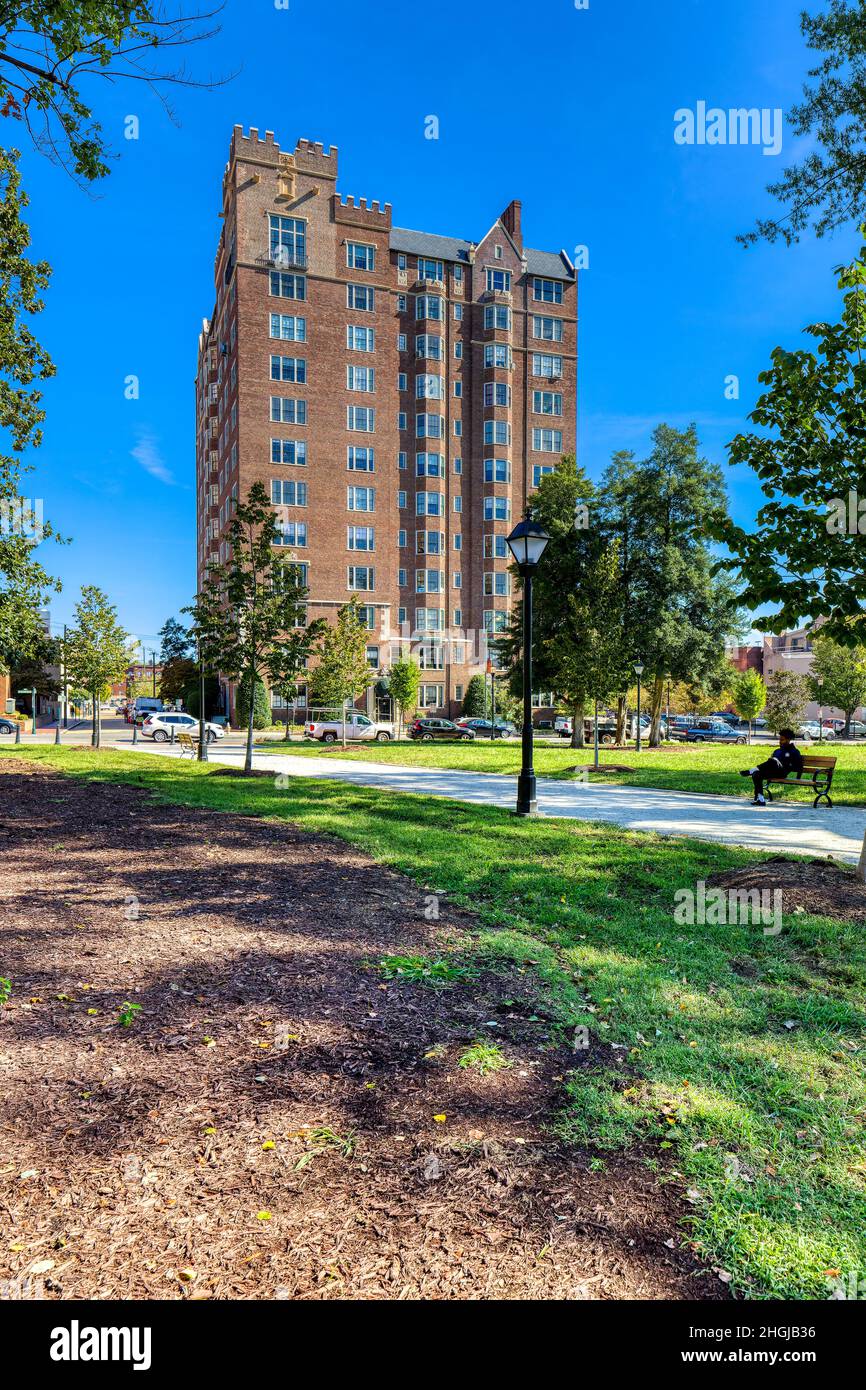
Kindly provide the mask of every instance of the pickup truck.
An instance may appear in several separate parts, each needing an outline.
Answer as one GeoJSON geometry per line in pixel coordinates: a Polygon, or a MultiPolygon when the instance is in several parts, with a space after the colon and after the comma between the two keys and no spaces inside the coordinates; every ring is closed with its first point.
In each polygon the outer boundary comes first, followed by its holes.
{"type": "MultiPolygon", "coordinates": [[[[393,739],[391,730],[380,724],[375,723],[366,715],[357,711],[347,712],[345,723],[345,732],[347,740],[373,740],[379,742],[385,742],[393,739]]],[[[341,716],[310,720],[304,727],[305,736],[327,744],[331,744],[342,740],[344,724],[341,716]]]]}

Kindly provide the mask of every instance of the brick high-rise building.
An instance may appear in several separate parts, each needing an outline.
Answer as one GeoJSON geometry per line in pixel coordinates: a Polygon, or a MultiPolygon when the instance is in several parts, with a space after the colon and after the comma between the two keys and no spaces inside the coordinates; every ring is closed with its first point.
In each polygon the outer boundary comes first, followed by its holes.
{"type": "Polygon", "coordinates": [[[410,649],[422,668],[421,705],[428,711],[456,715],[469,677],[486,666],[486,638],[504,627],[511,601],[507,537],[541,476],[576,445],[576,274],[568,256],[523,247],[520,202],[513,201],[477,242],[392,226],[391,207],[337,193],[337,151],[301,139],[291,153],[281,151],[272,134],[235,128],[223,182],[223,226],[215,261],[216,306],[200,335],[196,397],[199,584],[211,562],[226,560],[225,528],[234,502],[257,480],[264,482],[276,508],[283,542],[306,567],[311,615],[330,618],[355,593],[369,623],[369,661],[384,672],[400,649],[410,649]]]}

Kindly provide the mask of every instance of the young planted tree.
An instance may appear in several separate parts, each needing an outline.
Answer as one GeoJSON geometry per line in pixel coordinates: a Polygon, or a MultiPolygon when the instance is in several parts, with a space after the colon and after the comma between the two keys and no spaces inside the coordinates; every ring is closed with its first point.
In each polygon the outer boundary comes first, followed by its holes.
{"type": "MultiPolygon", "coordinates": [[[[307,591],[297,562],[277,549],[278,530],[268,494],[262,482],[252,484],[246,502],[239,502],[227,528],[230,559],[226,565],[211,565],[203,588],[187,611],[192,615],[192,632],[206,670],[219,672],[252,690],[268,673],[270,663],[278,647],[293,630],[305,624],[307,591]]],[[[247,740],[244,772],[252,772],[255,700],[249,700],[246,715],[247,740]]]]}
{"type": "Polygon", "coordinates": [[[813,638],[813,652],[812,671],[808,681],[808,688],[812,699],[821,704],[841,710],[845,717],[844,735],[848,737],[852,718],[857,709],[866,703],[866,647],[841,647],[822,631],[813,638]]]}
{"type": "Polygon", "coordinates": [[[487,710],[487,699],[485,677],[480,674],[473,675],[467,684],[462,703],[461,710],[463,716],[474,718],[485,718],[487,710]]]}
{"type": "MultiPolygon", "coordinates": [[[[572,714],[572,747],[584,746],[584,720],[589,702],[595,698],[604,699],[621,685],[619,553],[597,523],[582,528],[574,525],[578,506],[587,506],[592,519],[595,489],[572,456],[565,456],[554,473],[543,478],[531,501],[532,517],[546,528],[551,537],[534,578],[534,635],[533,668],[535,689],[552,691],[572,714]]],[[[522,601],[515,605],[508,630],[497,643],[503,663],[516,683],[522,664],[522,601]]]]}
{"type": "Polygon", "coordinates": [[[291,732],[289,713],[299,680],[306,675],[309,663],[328,627],[326,620],[321,618],[315,620],[305,627],[295,630],[273,646],[268,659],[267,672],[272,686],[283,698],[287,711],[284,740],[289,741],[291,732]]]}
{"type": "Polygon", "coordinates": [[[761,675],[754,669],[735,670],[729,678],[728,687],[735,712],[742,719],[748,722],[749,729],[748,736],[749,743],[751,743],[752,729],[752,721],[760,715],[767,702],[767,690],[761,675]]]}
{"type": "Polygon", "coordinates": [[[74,612],[74,624],[66,639],[66,659],[68,678],[71,684],[82,687],[93,701],[93,721],[92,746],[99,748],[101,741],[100,699],[104,690],[124,678],[134,652],[130,636],[118,623],[116,610],[102,590],[94,586],[85,586],[74,612]]]}
{"type": "Polygon", "coordinates": [[[389,691],[398,711],[398,739],[402,737],[404,722],[407,715],[413,715],[417,707],[418,694],[421,674],[418,664],[410,658],[402,657],[392,664],[388,677],[389,691]]]}
{"type": "Polygon", "coordinates": [[[808,679],[792,671],[780,670],[773,674],[767,681],[767,697],[765,707],[765,713],[769,727],[775,733],[786,727],[796,728],[802,721],[805,707],[809,697],[809,686],[808,679]]]}
{"type": "Polygon", "coordinates": [[[342,745],[346,748],[346,705],[353,703],[368,687],[375,677],[367,661],[366,653],[368,632],[359,615],[357,599],[353,596],[350,602],[339,609],[336,624],[328,626],[322,637],[318,663],[311,680],[316,702],[341,708],[343,712],[342,745]]]}

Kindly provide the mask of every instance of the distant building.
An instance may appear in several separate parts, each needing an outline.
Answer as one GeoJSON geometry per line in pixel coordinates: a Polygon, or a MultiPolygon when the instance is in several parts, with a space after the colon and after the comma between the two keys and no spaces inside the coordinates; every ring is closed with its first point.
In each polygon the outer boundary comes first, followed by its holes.
{"type": "MultiPolygon", "coordinates": [[[[732,646],[726,649],[727,659],[739,670],[754,669],[768,682],[777,672],[788,671],[803,677],[811,676],[813,667],[813,639],[826,619],[818,618],[815,622],[797,630],[788,630],[778,634],[763,635],[760,644],[754,643],[744,646],[732,646]]],[[[804,719],[818,719],[821,712],[826,719],[843,719],[844,712],[829,706],[822,706],[811,700],[804,708],[804,719]]]]}

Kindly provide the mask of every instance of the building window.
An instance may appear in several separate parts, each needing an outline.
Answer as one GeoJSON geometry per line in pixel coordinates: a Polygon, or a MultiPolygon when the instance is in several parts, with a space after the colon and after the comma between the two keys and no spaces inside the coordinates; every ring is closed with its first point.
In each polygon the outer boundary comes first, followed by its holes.
{"type": "Polygon", "coordinates": [[[418,631],[443,631],[445,624],[445,610],[436,608],[415,608],[415,626],[418,631]]]}
{"type": "Polygon", "coordinates": [[[454,394],[455,398],[462,398],[462,382],[458,380],[454,384],[454,394]]]}
{"type": "Polygon", "coordinates": [[[444,516],[445,512],[445,493],[422,491],[416,493],[416,515],[444,516]]]}
{"type": "Polygon", "coordinates": [[[562,449],[562,432],[558,430],[533,428],[532,433],[532,449],[536,451],[560,453],[562,449]]]}
{"type": "Polygon", "coordinates": [[[374,528],[367,526],[348,526],[347,531],[347,548],[351,551],[373,551],[375,547],[374,536],[374,528]]]}
{"type": "Polygon", "coordinates": [[[398,509],[404,509],[407,505],[407,495],[406,491],[400,490],[398,493],[398,509]]]}
{"type": "Polygon", "coordinates": [[[375,621],[376,611],[374,605],[360,605],[357,609],[358,618],[361,625],[371,632],[375,629],[375,621]]]}
{"type": "Polygon", "coordinates": [[[485,445],[496,445],[509,446],[511,442],[511,425],[507,421],[487,420],[484,422],[483,435],[485,445]]]}
{"type": "Polygon", "coordinates": [[[304,276],[286,272],[270,271],[269,276],[270,295],[295,300],[302,301],[306,300],[306,280],[304,276]]]}
{"type": "Polygon", "coordinates": [[[407,572],[405,568],[400,568],[398,571],[398,587],[406,587],[407,581],[407,572]]]}
{"type": "Polygon", "coordinates": [[[460,438],[462,437],[462,419],[455,419],[453,423],[453,432],[455,437],[460,438]]]}
{"type": "Polygon", "coordinates": [[[273,505],[306,507],[307,503],[307,484],[303,482],[297,482],[290,480],[273,479],[271,483],[271,501],[273,505]]]}
{"type": "Polygon", "coordinates": [[[454,571],[452,576],[453,582],[453,587],[456,589],[462,589],[462,571],[454,571]]]}
{"type": "Polygon", "coordinates": [[[442,400],[444,396],[444,377],[433,374],[416,375],[415,388],[416,399],[427,399],[442,400]]]}
{"type": "Polygon", "coordinates": [[[563,286],[560,281],[545,279],[535,277],[533,283],[533,297],[535,301],[558,304],[562,303],[563,286]]]}
{"type": "Polygon", "coordinates": [[[425,280],[444,281],[444,269],[443,262],[440,260],[418,257],[418,271],[417,278],[420,280],[425,280]]]}
{"type": "Polygon", "coordinates": [[[462,514],[462,495],[456,495],[453,499],[453,509],[456,514],[462,514]]]}
{"type": "Polygon", "coordinates": [[[375,369],[371,367],[358,367],[351,365],[347,365],[346,372],[347,391],[373,392],[375,388],[375,369]]]}
{"type": "Polygon", "coordinates": [[[416,570],[416,592],[423,593],[444,593],[445,583],[444,571],[429,569],[416,570]]]}
{"type": "Polygon", "coordinates": [[[302,342],[306,342],[306,318],[277,314],[270,314],[270,338],[302,342]]]}
{"type": "Polygon", "coordinates": [[[510,592],[510,577],[507,572],[485,572],[483,576],[483,591],[484,595],[508,596],[510,592]]]}
{"type": "Polygon", "coordinates": [[[306,360],[275,355],[270,356],[270,375],[272,380],[291,382],[297,384],[306,384],[307,377],[306,372],[306,360]]]}
{"type": "Polygon", "coordinates": [[[407,391],[407,374],[402,372],[398,374],[397,381],[398,391],[407,391]]]}
{"type": "Polygon", "coordinates": [[[484,309],[484,327],[488,330],[501,330],[510,331],[512,327],[512,311],[507,305],[487,305],[484,309]]]}
{"type": "Polygon", "coordinates": [[[371,473],[375,470],[375,450],[370,447],[348,446],[347,451],[347,468],[351,471],[359,471],[371,473]]]}
{"type": "Polygon", "coordinates": [[[441,335],[420,334],[415,337],[416,356],[433,360],[442,360],[442,339],[441,335]]]}
{"type": "Polygon", "coordinates": [[[350,591],[363,592],[373,592],[375,588],[375,571],[372,567],[349,566],[347,573],[347,586],[350,591]]]}
{"type": "Polygon", "coordinates": [[[370,407],[364,407],[348,406],[347,411],[347,429],[362,432],[373,432],[375,427],[375,409],[370,407]]]}
{"type": "Polygon", "coordinates": [[[483,513],[485,521],[510,521],[511,513],[511,504],[509,499],[502,497],[484,497],[483,502],[483,513]]]}
{"type": "Polygon", "coordinates": [[[459,360],[463,358],[463,344],[461,340],[454,343],[454,357],[459,360]]]}
{"type": "Polygon", "coordinates": [[[455,284],[462,284],[464,278],[462,265],[455,265],[453,268],[453,276],[455,284]]]}
{"type": "Polygon", "coordinates": [[[346,345],[348,350],[360,352],[373,352],[375,348],[375,329],[348,324],[346,330],[346,345]]]}
{"type": "Polygon", "coordinates": [[[402,606],[398,608],[398,622],[401,626],[407,622],[407,609],[402,606]]]}
{"type": "Polygon", "coordinates": [[[407,533],[405,529],[400,529],[398,532],[398,548],[406,548],[407,544],[407,533]]]}
{"type": "Polygon", "coordinates": [[[511,483],[511,463],[505,459],[484,459],[484,482],[489,483],[511,483]]]}
{"type": "Polygon", "coordinates": [[[406,351],[407,347],[407,335],[400,333],[397,340],[398,351],[406,351]]]}
{"type": "Polygon", "coordinates": [[[464,306],[459,303],[453,305],[453,318],[458,322],[463,320],[463,314],[464,306]]]}
{"type": "Polygon", "coordinates": [[[307,456],[306,452],[307,446],[305,441],[285,440],[271,438],[271,463],[305,466],[307,462],[307,456]]]}
{"type": "Polygon", "coordinates": [[[562,357],[558,355],[534,353],[532,357],[532,375],[541,376],[552,378],[562,376],[562,357]]]}
{"type": "Polygon", "coordinates": [[[418,295],[415,302],[416,320],[436,320],[441,321],[444,316],[444,301],[440,296],[432,295],[418,295]]]}
{"type": "Polygon", "coordinates": [[[416,438],[444,438],[444,417],[440,415],[428,414],[416,415],[416,438]]]}
{"type": "Polygon", "coordinates": [[[398,454],[398,470],[404,470],[407,468],[407,453],[401,450],[398,454]]]}
{"type": "Polygon", "coordinates": [[[462,475],[462,458],[458,456],[454,458],[453,463],[455,475],[462,475]]]}
{"type": "Polygon", "coordinates": [[[307,401],[297,399],[271,396],[270,401],[270,418],[272,422],[303,425],[307,424],[307,401]]]}
{"type": "Polygon", "coordinates": [[[397,308],[398,312],[405,312],[407,308],[407,296],[404,294],[397,294],[397,308]]]}
{"type": "MultiPolygon", "coordinates": [[[[455,627],[462,627],[462,609],[458,608],[454,608],[452,616],[452,620],[455,627]]],[[[457,696],[458,699],[462,698],[462,694],[457,696]]],[[[462,693],[462,687],[459,688],[462,693]]]]}
{"type": "Polygon", "coordinates": [[[464,692],[464,688],[462,684],[457,684],[455,687],[455,698],[457,702],[462,702],[464,692]]]}
{"type": "Polygon", "coordinates": [[[454,536],[454,549],[458,552],[462,551],[462,534],[458,532],[454,536]]]}
{"type": "Polygon", "coordinates": [[[287,521],[277,519],[277,535],[274,540],[274,545],[298,548],[307,548],[307,525],[303,522],[287,521]]]}
{"type": "Polygon", "coordinates": [[[397,421],[398,431],[405,431],[407,428],[407,413],[402,411],[398,413],[397,421]]]}
{"type": "Polygon", "coordinates": [[[397,268],[400,270],[406,270],[407,266],[407,261],[405,253],[398,253],[397,260],[397,268]]]}
{"type": "Polygon", "coordinates": [[[445,477],[445,464],[444,455],[437,453],[417,453],[416,458],[416,477],[445,477]]]}
{"type": "Polygon", "coordinates": [[[536,315],[533,318],[533,338],[556,342],[561,342],[563,338],[563,320],[559,318],[536,315]]]}
{"type": "Polygon", "coordinates": [[[445,533],[437,531],[416,531],[416,554],[445,555],[445,533]]]}
{"type": "Polygon", "coordinates": [[[366,649],[366,657],[367,663],[373,670],[378,670],[379,666],[379,647],[374,645],[368,645],[366,649]]]}
{"type": "Polygon", "coordinates": [[[484,367],[489,368],[511,368],[513,361],[512,349],[508,344],[485,344],[484,351],[484,367]]]}
{"type": "Polygon", "coordinates": [[[278,264],[305,266],[306,262],[306,222],[301,219],[269,214],[269,236],[270,258],[278,264]]]}
{"type": "Polygon", "coordinates": [[[483,615],[483,624],[484,630],[490,633],[501,633],[507,631],[508,621],[508,612],[499,610],[484,610],[483,615]]]}
{"type": "Polygon", "coordinates": [[[347,491],[347,509],[352,512],[373,512],[375,508],[375,489],[371,487],[357,486],[348,486],[347,491]]]}
{"type": "Polygon", "coordinates": [[[351,269],[366,271],[373,271],[375,267],[375,246],[351,241],[347,243],[347,266],[351,269]]]}
{"type": "Polygon", "coordinates": [[[488,268],[486,271],[486,287],[488,292],[509,292],[511,289],[511,272],[499,269],[494,269],[488,268]]]}
{"type": "Polygon", "coordinates": [[[505,536],[489,534],[485,534],[483,540],[483,554],[485,559],[496,558],[508,559],[507,541],[505,536]]]}
{"type": "Polygon", "coordinates": [[[533,391],[533,412],[546,415],[562,416],[562,397],[560,393],[545,391],[533,391]]]}
{"type": "Polygon", "coordinates": [[[374,312],[374,287],[363,285],[357,285],[350,283],[347,287],[347,307],[357,311],[374,312]]]}
{"type": "Polygon", "coordinates": [[[419,687],[419,707],[423,709],[437,709],[442,707],[444,702],[444,686],[422,683],[419,687]]]}
{"type": "Polygon", "coordinates": [[[483,384],[483,403],[485,407],[510,407],[512,399],[512,388],[505,383],[493,382],[488,382],[483,384]]]}
{"type": "Polygon", "coordinates": [[[542,477],[554,473],[555,469],[553,465],[543,465],[535,464],[532,470],[532,482],[534,487],[538,487],[542,477]]]}

